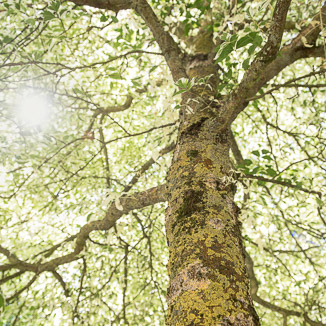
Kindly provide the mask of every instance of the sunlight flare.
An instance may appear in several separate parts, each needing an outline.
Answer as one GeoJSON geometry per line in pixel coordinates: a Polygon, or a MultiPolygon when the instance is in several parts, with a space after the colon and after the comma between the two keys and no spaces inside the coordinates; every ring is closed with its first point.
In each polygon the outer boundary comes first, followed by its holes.
{"type": "Polygon", "coordinates": [[[20,97],[17,104],[17,116],[19,120],[23,125],[31,127],[41,127],[48,123],[50,119],[51,107],[51,102],[48,96],[39,93],[33,92],[20,97]]]}

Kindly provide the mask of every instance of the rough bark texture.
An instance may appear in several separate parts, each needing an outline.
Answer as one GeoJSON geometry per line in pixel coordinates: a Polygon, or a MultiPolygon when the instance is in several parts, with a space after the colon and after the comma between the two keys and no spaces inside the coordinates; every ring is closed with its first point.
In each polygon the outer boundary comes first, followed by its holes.
{"type": "MultiPolygon", "coordinates": [[[[170,283],[167,296],[169,308],[166,325],[180,325],[259,325],[259,319],[254,309],[249,290],[249,286],[241,237],[240,224],[238,217],[238,207],[234,204],[235,182],[229,157],[230,143],[230,131],[220,119],[218,113],[221,109],[218,101],[208,88],[195,87],[183,99],[183,105],[192,108],[193,114],[187,114],[183,111],[177,144],[168,178],[169,204],[166,217],[166,229],[170,255],[169,268],[170,283]]],[[[198,71],[204,71],[208,62],[203,62],[204,68],[197,62],[198,71]]]]}

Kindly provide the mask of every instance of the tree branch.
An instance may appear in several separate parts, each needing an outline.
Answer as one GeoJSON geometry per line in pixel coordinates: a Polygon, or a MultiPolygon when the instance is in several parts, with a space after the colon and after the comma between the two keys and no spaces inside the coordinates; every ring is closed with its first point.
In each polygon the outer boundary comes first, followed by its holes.
{"type": "MultiPolygon", "coordinates": [[[[301,84],[295,83],[296,81],[304,79],[313,76],[324,74],[326,74],[326,69],[320,69],[322,70],[312,72],[303,76],[298,77],[290,80],[286,82],[283,84],[279,84],[277,85],[273,84],[274,87],[262,94],[251,98],[247,98],[248,101],[256,100],[264,97],[269,94],[270,94],[279,89],[285,87],[294,87],[299,88],[297,87],[319,88],[326,87],[326,84],[301,84]]],[[[320,50],[323,51],[323,47],[320,47],[320,50]]]]}
{"type": "MultiPolygon", "coordinates": [[[[151,167],[154,163],[155,162],[153,158],[150,158],[147,162],[143,164],[143,165],[136,174],[137,175],[134,175],[130,182],[124,187],[123,192],[124,193],[128,192],[137,182],[141,176],[142,175],[151,167]]],[[[159,156],[162,156],[170,152],[175,149],[176,144],[174,143],[172,143],[170,144],[164,148],[159,152],[159,156]]]]}
{"type": "Polygon", "coordinates": [[[141,192],[135,193],[130,196],[124,196],[119,199],[122,207],[122,210],[117,209],[114,202],[110,205],[104,218],[101,220],[92,221],[84,225],[80,230],[78,234],[72,237],[76,237],[76,241],[74,251],[66,255],[55,258],[47,262],[41,263],[29,263],[20,260],[6,249],[0,246],[0,252],[6,255],[11,260],[11,264],[0,265],[0,271],[6,271],[14,268],[23,271],[30,271],[38,274],[47,271],[54,271],[56,267],[76,260],[80,258],[79,254],[81,253],[84,248],[89,235],[92,231],[101,230],[108,230],[113,227],[119,218],[135,209],[140,209],[157,203],[166,201],[167,197],[167,192],[166,185],[165,184],[145,190],[141,192]]]}
{"type": "Polygon", "coordinates": [[[181,50],[168,31],[165,31],[162,24],[146,0],[75,0],[70,0],[78,5],[86,5],[101,9],[107,9],[116,12],[127,9],[134,9],[142,18],[147,26],[149,27],[153,34],[155,40],[158,44],[165,58],[174,79],[176,81],[183,77],[186,78],[187,76],[182,60],[183,54],[181,50]]]}
{"type": "MultiPolygon", "coordinates": [[[[271,62],[264,57],[264,53],[269,53],[273,56],[274,51],[266,49],[261,51],[248,69],[238,87],[226,98],[224,108],[223,116],[226,125],[231,124],[242,110],[247,107],[250,98],[254,97],[259,90],[270,80],[281,72],[285,68],[299,59],[314,57],[325,57],[325,51],[322,46],[316,47],[305,47],[310,44],[316,41],[321,30],[321,24],[313,20],[306,29],[305,29],[296,37],[292,40],[290,44],[283,47],[277,56],[271,62]]],[[[279,40],[281,33],[284,29],[284,25],[282,29],[275,28],[276,32],[275,39],[270,45],[271,48],[276,48],[277,43],[275,40],[279,40]]],[[[312,18],[314,19],[321,16],[323,21],[326,20],[326,4],[324,4],[319,13],[312,18]]],[[[287,11],[279,9],[284,16],[287,11]]],[[[281,0],[277,3],[285,5],[281,0]]],[[[284,21],[280,19],[276,21],[284,21]]],[[[268,40],[264,47],[268,44],[268,40]]]]}
{"type": "Polygon", "coordinates": [[[100,9],[107,9],[113,11],[117,13],[121,10],[127,9],[131,9],[132,7],[133,1],[131,0],[69,0],[72,2],[76,4],[77,5],[82,6],[86,5],[92,7],[100,9]]]}
{"type": "Polygon", "coordinates": [[[143,19],[152,32],[154,37],[160,48],[164,56],[172,74],[174,80],[176,81],[183,77],[186,78],[187,76],[185,68],[182,59],[183,55],[179,47],[167,30],[165,31],[161,23],[158,19],[153,10],[146,0],[139,0],[135,1],[135,5],[134,9],[143,19]]]}
{"type": "Polygon", "coordinates": [[[230,132],[230,141],[231,149],[237,165],[239,165],[243,163],[244,161],[244,159],[236,141],[233,133],[231,129],[230,132]]]}
{"type": "Polygon", "coordinates": [[[325,324],[311,320],[306,312],[302,312],[294,310],[283,308],[267,301],[263,299],[257,294],[258,292],[259,284],[254,272],[254,264],[250,256],[246,250],[245,253],[245,261],[250,281],[251,297],[252,295],[253,300],[264,307],[281,314],[284,316],[295,316],[299,317],[303,316],[304,320],[309,324],[313,326],[325,326],[325,324]]]}
{"type": "Polygon", "coordinates": [[[133,97],[129,95],[128,94],[126,100],[124,104],[119,106],[109,106],[105,108],[100,108],[95,111],[95,114],[107,114],[115,112],[119,112],[127,110],[131,106],[133,99],[133,97]]]}
{"type": "Polygon", "coordinates": [[[315,194],[319,196],[320,197],[322,196],[321,192],[313,190],[310,190],[297,185],[291,184],[290,182],[279,180],[272,179],[266,178],[262,176],[256,175],[246,174],[248,175],[244,175],[243,178],[253,179],[265,182],[281,185],[290,188],[298,190],[311,194],[315,194]]]}
{"type": "Polygon", "coordinates": [[[268,39],[266,43],[258,55],[255,61],[258,63],[259,61],[268,62],[272,61],[276,56],[280,47],[285,26],[286,22],[287,13],[291,2],[291,0],[278,0],[275,7],[270,28],[268,34],[268,39]]]}

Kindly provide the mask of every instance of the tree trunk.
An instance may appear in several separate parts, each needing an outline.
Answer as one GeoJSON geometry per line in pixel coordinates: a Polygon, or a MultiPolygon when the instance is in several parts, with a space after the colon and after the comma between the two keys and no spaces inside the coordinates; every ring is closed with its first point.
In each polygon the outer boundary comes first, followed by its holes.
{"type": "Polygon", "coordinates": [[[215,325],[259,325],[259,319],[255,311],[250,294],[241,235],[241,227],[238,217],[238,207],[234,204],[235,182],[229,155],[230,145],[228,128],[220,129],[226,124],[217,117],[221,106],[207,87],[196,86],[183,96],[182,114],[177,144],[168,176],[169,197],[166,218],[166,229],[169,248],[169,272],[170,282],[167,296],[168,302],[168,312],[166,325],[215,325]],[[185,113],[190,108],[192,113],[185,113]]]}

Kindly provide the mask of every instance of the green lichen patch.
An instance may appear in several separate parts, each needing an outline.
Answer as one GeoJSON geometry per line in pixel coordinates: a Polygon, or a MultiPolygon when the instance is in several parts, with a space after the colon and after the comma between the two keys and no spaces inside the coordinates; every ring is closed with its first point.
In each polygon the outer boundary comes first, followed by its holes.
{"type": "Polygon", "coordinates": [[[199,154],[199,151],[197,150],[188,150],[186,155],[187,155],[188,158],[192,159],[196,158],[199,154]]]}

